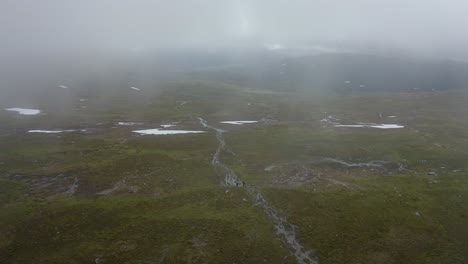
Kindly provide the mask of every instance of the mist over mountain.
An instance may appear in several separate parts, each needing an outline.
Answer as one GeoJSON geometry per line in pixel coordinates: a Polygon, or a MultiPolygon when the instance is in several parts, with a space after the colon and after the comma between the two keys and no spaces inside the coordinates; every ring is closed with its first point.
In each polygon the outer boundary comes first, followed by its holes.
{"type": "Polygon", "coordinates": [[[2,38],[0,45],[0,89],[3,99],[40,91],[60,83],[87,82],[100,79],[110,87],[131,83],[128,78],[150,85],[177,74],[199,78],[209,77],[241,85],[254,84],[269,89],[294,90],[351,90],[365,88],[369,90],[410,89],[449,89],[466,87],[466,66],[461,61],[467,60],[468,32],[464,28],[466,4],[460,1],[373,1],[367,0],[351,1],[289,1],[243,0],[171,1],[127,0],[73,1],[51,0],[40,1],[26,0],[5,0],[0,2],[0,31],[2,38]],[[348,80],[352,84],[344,85],[348,80]]]}
{"type": "Polygon", "coordinates": [[[252,49],[221,49],[208,51],[202,50],[168,50],[161,52],[130,54],[109,53],[105,54],[67,54],[61,57],[33,56],[22,58],[14,56],[5,57],[0,67],[0,95],[3,102],[20,99],[34,98],[38,94],[54,91],[59,85],[64,84],[80,89],[96,89],[109,92],[123,87],[142,86],[155,89],[170,81],[185,78],[226,83],[242,87],[260,87],[267,90],[306,92],[342,92],[365,91],[369,92],[388,91],[402,91],[468,89],[468,64],[462,61],[414,56],[404,54],[392,55],[327,51],[312,49],[269,50],[263,47],[252,49]]]}
{"type": "Polygon", "coordinates": [[[354,48],[364,50],[400,50],[414,54],[452,58],[467,58],[468,33],[463,26],[467,23],[465,12],[468,4],[457,0],[439,1],[405,0],[385,1],[359,0],[355,1],[327,0],[270,1],[264,0],[208,0],[204,1],[186,0],[167,1],[135,0],[84,0],[80,1],[60,0],[5,0],[0,3],[0,31],[2,35],[0,54],[14,54],[21,56],[33,53],[75,53],[110,52],[129,53],[137,51],[151,52],[163,48],[197,48],[207,50],[230,47],[258,47],[264,45],[299,46],[330,45],[334,48],[354,48]]]}

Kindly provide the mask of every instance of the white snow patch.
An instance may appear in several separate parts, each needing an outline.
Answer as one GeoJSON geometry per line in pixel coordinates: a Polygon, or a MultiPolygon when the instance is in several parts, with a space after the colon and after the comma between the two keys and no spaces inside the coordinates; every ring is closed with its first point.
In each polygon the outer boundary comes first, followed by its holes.
{"type": "Polygon", "coordinates": [[[82,98],[83,99],[78,100],[81,102],[84,102],[88,100],[82,98]]]}
{"type": "Polygon", "coordinates": [[[356,128],[360,128],[367,127],[369,126],[363,125],[334,125],[334,127],[341,127],[356,128]]]}
{"type": "Polygon", "coordinates": [[[278,166],[274,165],[270,165],[266,167],[265,166],[264,171],[265,171],[269,172],[276,168],[278,166]]]}
{"type": "Polygon", "coordinates": [[[161,125],[161,127],[166,128],[174,127],[176,125],[170,124],[164,124],[166,125],[161,125]]]}
{"type": "Polygon", "coordinates": [[[182,134],[203,133],[205,133],[205,131],[199,131],[181,130],[161,130],[157,128],[158,129],[152,129],[140,130],[136,130],[132,132],[145,135],[163,135],[182,134]]]}
{"type": "MultiPolygon", "coordinates": [[[[321,123],[325,123],[334,127],[341,128],[368,128],[387,129],[391,129],[404,128],[404,126],[403,125],[393,124],[378,124],[374,123],[356,122],[353,124],[343,124],[339,123],[340,119],[336,118],[331,115],[329,115],[329,116],[320,120],[321,123]]],[[[397,117],[395,116],[388,116],[391,117],[397,117]]]]}
{"type": "Polygon", "coordinates": [[[349,84],[352,82],[350,81],[346,81],[343,83],[349,84]]]}
{"type": "Polygon", "coordinates": [[[320,120],[321,123],[326,123],[334,125],[341,125],[336,121],[340,121],[340,119],[336,118],[331,115],[327,115],[329,116],[320,120]]]}
{"type": "Polygon", "coordinates": [[[404,126],[396,124],[368,124],[350,125],[345,125],[337,124],[333,126],[335,127],[339,127],[352,128],[369,128],[388,129],[393,129],[404,128],[404,126]]]}
{"type": "Polygon", "coordinates": [[[144,123],[138,122],[118,122],[117,125],[124,126],[130,126],[137,125],[141,125],[144,123]]]}
{"type": "Polygon", "coordinates": [[[142,89],[135,87],[131,86],[133,87],[129,87],[134,90],[139,91],[142,89]]]}
{"type": "Polygon", "coordinates": [[[404,128],[404,126],[396,124],[382,124],[380,125],[379,125],[369,126],[373,128],[386,129],[391,129],[404,128]]]}
{"type": "Polygon", "coordinates": [[[37,109],[33,109],[19,108],[8,108],[4,110],[10,111],[14,111],[17,112],[22,115],[36,115],[40,113],[41,111],[37,109]]]}
{"type": "Polygon", "coordinates": [[[67,132],[73,132],[78,130],[29,130],[28,133],[40,133],[53,134],[67,132]]]}
{"type": "Polygon", "coordinates": [[[388,116],[388,118],[396,118],[398,116],[388,116]]]}
{"type": "Polygon", "coordinates": [[[63,85],[59,85],[60,88],[64,89],[68,89],[70,87],[63,85]]]}
{"type": "Polygon", "coordinates": [[[237,125],[250,124],[254,123],[258,123],[258,121],[221,121],[220,123],[228,124],[237,125]]]}

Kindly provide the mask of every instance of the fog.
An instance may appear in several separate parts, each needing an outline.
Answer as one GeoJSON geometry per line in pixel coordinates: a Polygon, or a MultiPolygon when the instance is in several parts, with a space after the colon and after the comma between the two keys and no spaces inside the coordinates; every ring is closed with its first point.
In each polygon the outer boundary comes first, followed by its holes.
{"type": "Polygon", "coordinates": [[[205,49],[237,47],[258,47],[266,45],[279,45],[286,47],[301,47],[311,45],[329,46],[333,48],[395,50],[432,56],[444,56],[454,58],[464,58],[468,55],[463,49],[468,43],[468,34],[466,13],[468,2],[459,0],[397,0],[387,1],[365,0],[346,1],[328,0],[184,0],[163,1],[159,0],[41,0],[2,0],[0,4],[0,30],[2,37],[0,52],[4,55],[35,53],[104,52],[135,52],[171,48],[198,48],[205,49]]]}
{"type": "MultiPolygon", "coordinates": [[[[26,104],[34,104],[40,94],[45,97],[62,85],[70,86],[74,92],[80,89],[127,89],[132,86],[155,87],[173,73],[197,72],[195,79],[212,80],[244,87],[299,90],[319,88],[325,90],[343,90],[342,84],[354,76],[357,82],[367,81],[367,85],[359,84],[370,89],[425,89],[466,88],[468,84],[468,64],[432,63],[406,60],[410,58],[453,59],[464,62],[468,60],[468,29],[464,12],[468,7],[463,1],[400,0],[386,1],[364,0],[347,1],[327,0],[166,0],[0,0],[0,102],[7,106],[15,106],[18,100],[26,100],[26,104]],[[406,58],[402,61],[346,56],[346,54],[384,55],[388,58],[406,58]],[[308,56],[322,53],[340,55],[310,60],[308,56]],[[281,68],[286,60],[300,58],[288,62],[291,67],[281,68]],[[209,68],[211,72],[197,70],[209,68]]],[[[173,78],[179,80],[181,75],[173,78]]]]}

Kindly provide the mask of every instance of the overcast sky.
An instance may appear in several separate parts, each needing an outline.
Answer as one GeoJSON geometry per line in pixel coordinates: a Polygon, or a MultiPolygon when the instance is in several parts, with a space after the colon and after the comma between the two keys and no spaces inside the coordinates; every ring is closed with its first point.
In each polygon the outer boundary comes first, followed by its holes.
{"type": "Polygon", "coordinates": [[[245,43],[258,45],[276,43],[287,45],[321,42],[334,43],[349,43],[365,45],[379,45],[415,51],[419,50],[436,54],[449,52],[456,55],[465,53],[464,48],[468,46],[468,1],[463,0],[303,0],[103,0],[0,0],[0,30],[1,36],[0,51],[5,52],[22,51],[61,50],[115,49],[132,50],[150,49],[169,46],[184,47],[193,45],[210,47],[245,43]]]}

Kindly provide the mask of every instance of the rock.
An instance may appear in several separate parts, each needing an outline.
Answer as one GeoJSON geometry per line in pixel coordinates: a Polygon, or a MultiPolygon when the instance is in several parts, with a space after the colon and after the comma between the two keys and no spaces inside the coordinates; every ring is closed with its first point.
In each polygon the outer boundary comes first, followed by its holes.
{"type": "Polygon", "coordinates": [[[119,252],[127,252],[136,249],[137,247],[136,243],[132,241],[124,241],[119,243],[120,245],[118,249],[119,252]]]}
{"type": "Polygon", "coordinates": [[[128,186],[127,188],[129,193],[136,193],[141,189],[137,186],[128,186]]]}
{"type": "Polygon", "coordinates": [[[435,172],[428,172],[427,175],[431,176],[435,176],[438,174],[435,172]]]}

